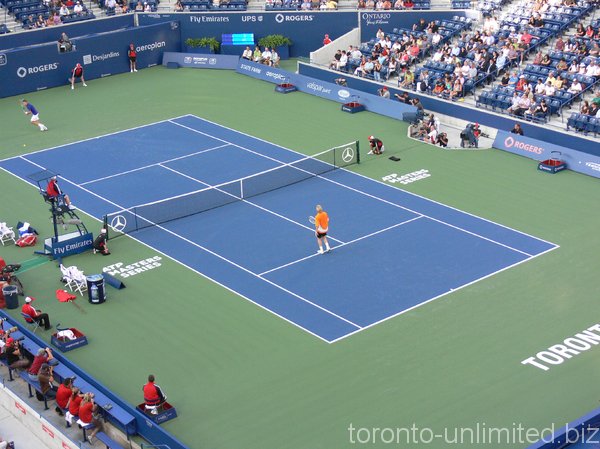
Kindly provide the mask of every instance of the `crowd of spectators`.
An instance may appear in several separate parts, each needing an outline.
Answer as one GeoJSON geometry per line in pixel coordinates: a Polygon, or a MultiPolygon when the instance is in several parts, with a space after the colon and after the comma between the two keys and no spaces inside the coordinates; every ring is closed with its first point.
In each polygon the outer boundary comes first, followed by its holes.
{"type": "Polygon", "coordinates": [[[46,12],[35,14],[31,14],[23,18],[23,25],[25,29],[33,29],[44,28],[53,26],[62,25],[66,18],[78,18],[83,19],[88,17],[88,10],[83,4],[81,0],[43,0],[42,4],[45,6],[46,12]]]}
{"type": "Polygon", "coordinates": [[[358,0],[357,9],[365,9],[381,11],[384,10],[410,10],[414,8],[415,4],[413,0],[358,0]]]}
{"type": "Polygon", "coordinates": [[[251,61],[269,66],[275,67],[279,66],[280,56],[277,52],[275,48],[264,47],[262,51],[257,44],[253,52],[248,45],[243,52],[241,57],[246,60],[251,61]]]}

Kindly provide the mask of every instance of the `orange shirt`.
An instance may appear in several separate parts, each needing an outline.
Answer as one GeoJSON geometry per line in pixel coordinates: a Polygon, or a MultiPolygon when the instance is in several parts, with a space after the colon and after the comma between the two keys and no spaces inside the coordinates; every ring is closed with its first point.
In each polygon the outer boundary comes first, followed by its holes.
{"type": "Polygon", "coordinates": [[[328,225],[329,219],[327,213],[323,211],[322,211],[318,213],[317,214],[315,218],[315,224],[317,231],[322,232],[326,232],[328,229],[328,225]]]}

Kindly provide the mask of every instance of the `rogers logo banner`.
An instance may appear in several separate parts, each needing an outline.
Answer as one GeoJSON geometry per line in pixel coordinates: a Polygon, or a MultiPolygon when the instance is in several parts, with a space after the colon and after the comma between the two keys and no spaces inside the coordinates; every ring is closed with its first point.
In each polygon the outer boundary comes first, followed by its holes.
{"type": "Polygon", "coordinates": [[[514,148],[533,153],[540,155],[544,153],[544,148],[534,145],[525,143],[515,139],[509,136],[505,139],[504,143],[507,148],[514,148]]]}

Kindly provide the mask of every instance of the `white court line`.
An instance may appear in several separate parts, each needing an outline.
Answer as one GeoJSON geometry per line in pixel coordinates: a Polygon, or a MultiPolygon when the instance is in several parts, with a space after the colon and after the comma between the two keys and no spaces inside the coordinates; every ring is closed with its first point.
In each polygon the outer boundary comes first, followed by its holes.
{"type": "Polygon", "coordinates": [[[88,181],[80,183],[79,186],[87,185],[93,183],[116,177],[142,170],[156,166],[160,166],[163,164],[172,162],[194,156],[204,153],[216,150],[230,145],[224,144],[218,146],[199,151],[163,161],[151,164],[133,169],[102,177],[88,181]]]}
{"type": "Polygon", "coordinates": [[[6,161],[13,159],[16,159],[22,156],[28,156],[36,154],[77,144],[87,142],[93,140],[123,133],[134,130],[169,122],[173,120],[190,116],[190,114],[186,114],[181,116],[171,118],[153,122],[147,124],[141,125],[123,130],[113,132],[72,142],[42,149],[20,155],[16,155],[8,158],[0,159],[0,163],[6,161]]]}
{"type": "MultiPolygon", "coordinates": [[[[406,224],[421,218],[424,216],[418,216],[410,219],[371,233],[341,244],[331,249],[336,251],[340,248],[373,236],[387,231],[406,224]]],[[[262,276],[298,263],[319,255],[319,253],[315,253],[302,258],[274,268],[261,273],[258,275],[262,276]]]]}
{"type": "Polygon", "coordinates": [[[333,344],[357,333],[365,330],[392,319],[442,297],[455,292],[490,277],[529,261],[554,250],[558,247],[550,248],[538,254],[534,255],[508,266],[462,285],[459,286],[446,292],[403,310],[393,315],[388,316],[380,320],[364,326],[360,329],[333,340],[328,343],[333,344]]]}
{"type": "MultiPolygon", "coordinates": [[[[249,302],[286,322],[327,343],[330,343],[330,341],[315,333],[295,322],[260,304],[225,284],[222,283],[188,265],[174,257],[131,235],[127,235],[127,237],[160,254],[206,279],[241,297],[249,302]]],[[[39,190],[37,185],[19,176],[0,166],[0,170],[5,172],[19,180],[24,182],[37,190],[39,190]]],[[[97,221],[102,222],[102,220],[95,217],[79,207],[78,210],[84,213],[89,217],[97,221]]],[[[106,199],[102,200],[108,203],[120,207],[116,204],[106,199]]],[[[37,166],[27,159],[23,158],[27,162],[37,166]]],[[[77,187],[77,184],[72,184],[76,187],[77,187]]]]}
{"type": "MultiPolygon", "coordinates": [[[[411,209],[373,195],[320,175],[314,175],[318,178],[345,188],[379,201],[390,205],[430,219],[439,223],[453,228],[457,230],[506,248],[513,251],[529,256],[532,256],[525,252],[476,233],[459,227],[411,209]]],[[[286,164],[285,162],[233,143],[229,144],[267,159],[277,162],[281,164],[286,164]]],[[[211,135],[184,125],[173,122],[172,123],[203,135],[209,136],[211,135]]],[[[222,139],[218,139],[225,142],[227,142],[222,139]]]]}
{"type": "MultiPolygon", "coordinates": [[[[386,187],[386,188],[398,190],[409,195],[437,204],[487,222],[504,228],[548,244],[553,245],[557,248],[561,246],[556,244],[524,232],[479,216],[445,204],[418,194],[402,189],[397,186],[393,186],[377,179],[340,167],[338,170],[342,170],[386,187]]],[[[170,121],[188,117],[192,117],[196,119],[246,136],[282,149],[300,156],[306,156],[297,151],[290,149],[266,140],[243,132],[195,115],[193,114],[188,114],[173,118],[170,121]]]]}
{"type": "MultiPolygon", "coordinates": [[[[520,264],[558,248],[560,246],[553,243],[507,226],[439,202],[385,183],[383,182],[349,170],[344,168],[340,168],[343,170],[354,175],[359,176],[368,180],[402,192],[429,202],[434,203],[498,226],[526,236],[535,240],[544,242],[554,246],[554,247],[520,262],[514,264],[457,288],[454,291],[467,286],[491,276],[495,274],[520,264]]],[[[392,318],[434,300],[438,298],[439,296],[423,302],[411,308],[345,335],[335,340],[329,341],[294,322],[259,304],[227,286],[211,278],[171,256],[163,253],[150,245],[143,242],[134,237],[129,235],[129,237],[149,248],[153,249],[178,263],[223,287],[239,295],[245,299],[274,315],[324,341],[331,343],[341,340],[360,331],[392,318]]],[[[223,142],[227,142],[214,136],[202,132],[171,121],[181,118],[188,117],[192,117],[202,122],[209,123],[224,129],[230,130],[235,132],[269,144],[275,147],[283,149],[299,156],[306,157],[298,152],[257,137],[196,116],[192,114],[186,114],[186,115],[144,125],[113,133],[106,134],[97,138],[125,132],[159,123],[168,122],[181,126],[223,142]]],[[[26,155],[34,154],[91,140],[92,138],[80,141],[28,153],[26,155]]],[[[284,162],[259,153],[254,152],[238,145],[228,142],[230,144],[283,164],[284,162]]],[[[24,181],[33,186],[34,185],[7,170],[1,167],[0,169],[24,181]]],[[[123,209],[114,203],[91,192],[90,193],[111,204],[123,209]]],[[[0,160],[0,162],[19,157],[16,156],[0,160]]],[[[389,202],[391,204],[401,208],[398,204],[389,202]]],[[[439,220],[433,219],[444,224],[448,224],[439,220]]],[[[326,178],[321,178],[328,181],[333,182],[326,178]]],[[[342,184],[339,185],[349,188],[342,184]]],[[[70,182],[76,186],[77,184],[70,182]]],[[[381,200],[380,198],[374,197],[375,198],[381,200]]],[[[477,234],[472,234],[479,237],[477,234]]]]}
{"type": "MultiPolygon", "coordinates": [[[[249,274],[256,277],[310,305],[323,311],[330,315],[343,321],[357,328],[360,328],[360,326],[345,318],[299,295],[268,279],[264,278],[245,267],[242,266],[213,251],[186,238],[158,224],[151,223],[156,227],[204,251],[224,261],[249,274]]],[[[85,191],[90,194],[115,206],[122,209],[122,206],[107,199],[91,191],[84,187],[80,186],[66,178],[61,178],[69,183],[85,191]]],[[[46,168],[22,156],[20,158],[42,169],[46,168]]]]}
{"type": "MultiPolygon", "coordinates": [[[[215,189],[221,192],[231,196],[235,198],[239,201],[246,203],[268,213],[278,217],[310,231],[314,234],[315,229],[298,222],[273,211],[250,201],[239,197],[216,187],[206,183],[198,179],[178,171],[169,167],[164,166],[160,165],[162,167],[184,177],[199,183],[215,189]]],[[[337,242],[344,245],[344,242],[333,237],[327,236],[332,240],[337,242]]]]}

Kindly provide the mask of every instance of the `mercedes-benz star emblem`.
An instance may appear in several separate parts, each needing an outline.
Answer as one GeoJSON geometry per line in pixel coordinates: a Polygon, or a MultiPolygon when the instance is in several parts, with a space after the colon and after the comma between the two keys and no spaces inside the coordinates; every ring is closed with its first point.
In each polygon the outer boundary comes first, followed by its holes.
{"type": "Polygon", "coordinates": [[[347,163],[351,162],[354,158],[354,152],[353,148],[349,147],[348,147],[344,149],[342,153],[342,157],[343,161],[347,163]]]}
{"type": "Polygon", "coordinates": [[[126,228],[127,222],[126,218],[122,215],[118,215],[114,217],[113,217],[110,224],[111,228],[116,231],[119,232],[124,231],[122,230],[126,228]]]}

